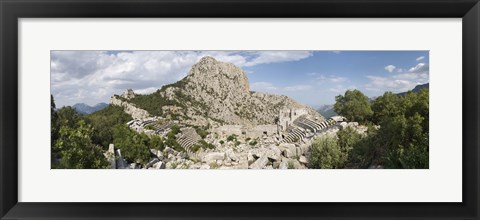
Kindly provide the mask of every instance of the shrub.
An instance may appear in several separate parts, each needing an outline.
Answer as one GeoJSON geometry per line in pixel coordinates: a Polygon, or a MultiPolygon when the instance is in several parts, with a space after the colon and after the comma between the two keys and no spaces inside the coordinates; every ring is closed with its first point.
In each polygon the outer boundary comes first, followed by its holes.
{"type": "Polygon", "coordinates": [[[315,139],[310,148],[311,152],[309,158],[310,164],[308,165],[312,168],[328,169],[337,168],[342,168],[345,162],[346,157],[342,152],[340,147],[336,139],[332,137],[319,137],[315,139]]]}
{"type": "Polygon", "coordinates": [[[157,150],[163,151],[165,148],[164,142],[163,138],[159,136],[153,135],[152,137],[151,135],[150,142],[150,147],[157,150]]]}
{"type": "Polygon", "coordinates": [[[200,127],[195,127],[195,129],[198,135],[201,135],[199,136],[203,139],[207,137],[206,136],[208,135],[208,132],[202,128],[200,127]]]}
{"type": "Polygon", "coordinates": [[[118,125],[114,127],[114,141],[115,147],[121,149],[122,155],[125,159],[129,161],[143,164],[148,163],[150,159],[149,142],[150,140],[148,136],[144,134],[140,134],[132,130],[125,125],[118,125]]]}
{"type": "Polygon", "coordinates": [[[113,128],[117,125],[123,125],[132,119],[132,117],[123,111],[123,107],[116,106],[110,105],[105,108],[101,110],[86,116],[87,121],[88,121],[92,124],[94,131],[92,135],[92,139],[93,143],[100,145],[105,149],[107,148],[110,143],[113,143],[113,128]]]}
{"type": "Polygon", "coordinates": [[[227,141],[234,141],[235,140],[236,141],[237,136],[234,134],[231,135],[227,137],[227,141]]]}
{"type": "Polygon", "coordinates": [[[344,160],[347,160],[349,156],[350,151],[355,147],[356,147],[359,142],[362,138],[362,135],[360,134],[354,129],[350,127],[340,130],[337,134],[338,140],[338,144],[342,153],[342,156],[345,156],[344,160]]]}
{"type": "Polygon", "coordinates": [[[290,169],[295,169],[295,167],[293,161],[288,161],[287,164],[287,168],[290,169]]]}
{"type": "Polygon", "coordinates": [[[61,157],[58,163],[56,162],[52,164],[52,168],[69,169],[83,169],[106,168],[108,167],[108,163],[102,153],[102,149],[92,143],[91,138],[93,131],[92,127],[83,120],[79,120],[74,127],[69,126],[66,124],[60,127],[58,137],[53,144],[53,149],[61,157]]]}

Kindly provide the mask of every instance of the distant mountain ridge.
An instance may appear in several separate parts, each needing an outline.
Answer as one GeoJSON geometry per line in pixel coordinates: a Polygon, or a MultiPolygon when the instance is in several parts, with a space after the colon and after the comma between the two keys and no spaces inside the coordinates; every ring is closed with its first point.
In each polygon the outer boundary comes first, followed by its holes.
{"type": "Polygon", "coordinates": [[[398,93],[397,95],[403,96],[407,94],[407,93],[411,91],[412,92],[416,92],[414,93],[418,92],[423,89],[429,89],[429,83],[425,83],[427,84],[423,84],[415,86],[412,90],[406,92],[398,93]]]}
{"type": "Polygon", "coordinates": [[[76,111],[82,114],[90,114],[103,109],[107,107],[109,105],[106,103],[101,102],[103,103],[99,103],[93,106],[88,105],[84,103],[78,103],[72,106],[76,111]]]}
{"type": "Polygon", "coordinates": [[[338,115],[334,110],[334,106],[333,104],[331,105],[323,105],[316,110],[320,113],[320,114],[326,118],[327,118],[338,115]]]}

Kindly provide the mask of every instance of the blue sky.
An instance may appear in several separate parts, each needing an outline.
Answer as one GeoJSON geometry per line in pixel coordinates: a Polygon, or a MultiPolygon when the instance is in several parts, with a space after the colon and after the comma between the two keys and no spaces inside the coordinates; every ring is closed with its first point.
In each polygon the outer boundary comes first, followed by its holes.
{"type": "Polygon", "coordinates": [[[386,91],[401,92],[412,89],[416,85],[428,82],[428,65],[429,55],[428,51],[332,51],[316,51],[309,57],[298,61],[266,64],[262,64],[244,68],[247,72],[253,90],[284,94],[310,105],[315,106],[334,103],[334,97],[339,94],[343,94],[348,89],[358,89],[369,97],[382,95],[386,91]]]}
{"type": "Polygon", "coordinates": [[[204,56],[211,56],[221,61],[233,63],[245,70],[250,82],[251,90],[255,91],[286,95],[313,107],[318,107],[324,104],[333,104],[335,96],[343,93],[349,89],[358,89],[370,97],[382,95],[386,91],[401,92],[413,89],[416,85],[429,82],[429,51],[51,51],[51,91],[59,107],[82,102],[91,105],[101,102],[107,102],[112,94],[121,94],[125,89],[132,88],[138,93],[147,94],[152,92],[166,84],[172,83],[186,76],[191,66],[204,56]]]}

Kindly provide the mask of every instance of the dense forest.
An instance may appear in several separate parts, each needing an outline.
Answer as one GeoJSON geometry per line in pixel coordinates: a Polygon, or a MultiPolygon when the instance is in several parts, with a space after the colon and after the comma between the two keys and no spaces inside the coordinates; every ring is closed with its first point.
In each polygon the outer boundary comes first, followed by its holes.
{"type": "Polygon", "coordinates": [[[52,95],[51,100],[51,120],[52,168],[71,169],[107,168],[109,165],[103,154],[107,150],[110,143],[114,143],[116,148],[121,149],[123,155],[127,160],[145,164],[150,158],[150,148],[155,148],[159,149],[163,148],[163,140],[157,136],[148,137],[147,135],[138,133],[129,128],[125,123],[133,119],[129,115],[125,113],[121,107],[109,105],[108,107],[89,115],[81,115],[69,106],[56,110],[54,100],[52,95]]]}
{"type": "Polygon", "coordinates": [[[400,95],[388,92],[372,101],[358,90],[346,91],[344,95],[336,96],[335,111],[349,120],[358,122],[369,127],[366,135],[362,135],[349,128],[338,131],[337,137],[322,137],[315,140],[311,147],[310,168],[369,168],[372,164],[380,165],[384,168],[423,169],[429,168],[429,89],[423,89],[418,92],[410,92],[400,95]]]}

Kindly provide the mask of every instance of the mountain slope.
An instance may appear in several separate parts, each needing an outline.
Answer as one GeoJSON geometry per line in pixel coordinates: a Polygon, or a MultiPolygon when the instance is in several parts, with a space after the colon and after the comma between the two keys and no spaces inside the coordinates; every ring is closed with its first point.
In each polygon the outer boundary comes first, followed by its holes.
{"type": "Polygon", "coordinates": [[[423,89],[429,89],[429,83],[425,83],[427,84],[423,84],[415,86],[415,88],[411,90],[406,92],[398,93],[397,95],[403,96],[407,94],[407,93],[411,91],[412,92],[418,92],[423,89]]]}
{"type": "Polygon", "coordinates": [[[281,109],[286,108],[305,108],[311,115],[321,118],[322,116],[314,110],[286,96],[261,93],[255,92],[251,92],[247,76],[242,69],[230,63],[220,62],[211,57],[205,57],[193,66],[187,76],[178,82],[164,86],[153,94],[145,95],[130,94],[121,96],[115,96],[112,98],[121,99],[149,112],[151,115],[177,119],[187,124],[201,126],[205,126],[212,123],[223,124],[232,124],[252,126],[262,124],[274,124],[281,109]]]}
{"type": "Polygon", "coordinates": [[[327,118],[338,115],[334,110],[334,105],[324,105],[317,109],[317,110],[321,115],[327,118]]]}
{"type": "Polygon", "coordinates": [[[90,114],[103,109],[107,107],[109,105],[105,103],[99,103],[93,106],[88,105],[84,103],[78,103],[72,106],[77,112],[78,112],[82,114],[90,114]]]}

